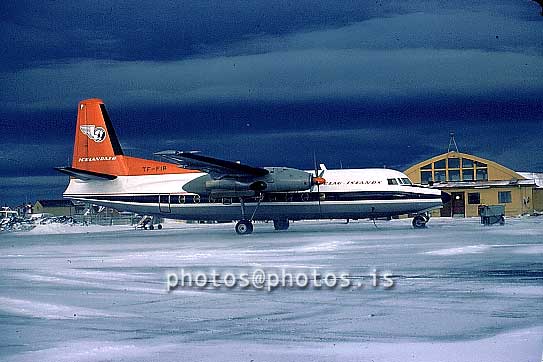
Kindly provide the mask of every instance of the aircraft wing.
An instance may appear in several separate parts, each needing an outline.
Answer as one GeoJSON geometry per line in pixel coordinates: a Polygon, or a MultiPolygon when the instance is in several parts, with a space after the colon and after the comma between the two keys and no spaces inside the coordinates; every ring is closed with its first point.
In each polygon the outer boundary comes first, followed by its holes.
{"type": "Polygon", "coordinates": [[[169,160],[186,168],[200,170],[210,173],[214,178],[229,177],[259,177],[267,175],[269,171],[263,168],[259,168],[242,164],[235,162],[219,159],[190,152],[176,151],[163,151],[155,153],[155,155],[161,156],[169,160]]]}

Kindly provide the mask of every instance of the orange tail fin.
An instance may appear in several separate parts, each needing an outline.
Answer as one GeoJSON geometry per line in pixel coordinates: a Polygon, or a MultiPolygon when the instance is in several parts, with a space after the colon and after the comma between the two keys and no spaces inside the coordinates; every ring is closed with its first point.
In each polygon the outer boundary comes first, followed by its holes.
{"type": "Polygon", "coordinates": [[[117,176],[136,175],[150,175],[190,173],[199,171],[183,169],[174,164],[125,156],[118,140],[102,99],[93,98],[79,102],[72,164],[72,168],[97,173],[117,176]]]}
{"type": "Polygon", "coordinates": [[[123,152],[120,145],[102,100],[98,99],[88,99],[80,102],[78,107],[78,111],[72,167],[77,169],[116,175],[126,174],[127,169],[123,159],[123,152]]]}

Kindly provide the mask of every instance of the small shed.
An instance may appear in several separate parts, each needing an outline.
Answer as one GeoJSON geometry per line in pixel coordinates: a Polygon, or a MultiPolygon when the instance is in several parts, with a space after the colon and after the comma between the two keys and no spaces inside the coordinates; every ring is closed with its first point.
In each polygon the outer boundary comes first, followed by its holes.
{"type": "Polygon", "coordinates": [[[44,213],[48,213],[57,216],[73,216],[75,213],[75,206],[72,200],[64,199],[58,200],[38,200],[34,205],[33,209],[33,213],[40,214],[44,213]]]}

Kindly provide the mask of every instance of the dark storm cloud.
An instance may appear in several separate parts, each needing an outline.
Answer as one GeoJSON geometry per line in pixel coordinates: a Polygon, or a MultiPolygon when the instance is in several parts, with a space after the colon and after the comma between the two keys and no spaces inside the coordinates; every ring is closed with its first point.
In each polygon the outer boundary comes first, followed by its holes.
{"type": "Polygon", "coordinates": [[[53,175],[52,166],[66,165],[70,160],[77,100],[92,97],[104,98],[126,153],[147,157],[153,152],[166,148],[197,149],[213,155],[260,165],[286,165],[310,169],[314,150],[329,167],[392,167],[400,169],[446,150],[449,130],[456,130],[461,151],[476,153],[518,170],[543,171],[541,100],[543,96],[543,25],[536,2],[486,1],[307,1],[190,1],[122,2],[57,0],[4,2],[0,6],[0,88],[0,125],[3,137],[0,146],[0,177],[0,200],[11,198],[7,193],[20,177],[32,176],[36,183],[33,188],[42,194],[46,180],[53,180],[51,194],[58,198],[63,186],[53,175]]]}
{"type": "Polygon", "coordinates": [[[62,193],[66,186],[66,177],[58,176],[35,176],[13,177],[0,177],[0,206],[9,206],[13,207],[25,203],[34,203],[37,199],[60,198],[62,193]]]}
{"type": "Polygon", "coordinates": [[[437,96],[506,93],[538,94],[541,90],[543,39],[540,19],[530,6],[515,6],[508,2],[476,3],[459,1],[440,6],[424,1],[360,5],[356,2],[272,2],[266,5],[259,2],[171,2],[156,5],[126,6],[122,3],[70,4],[58,2],[10,6],[2,26],[7,26],[5,52],[8,66],[12,57],[23,67],[0,73],[0,81],[6,90],[0,100],[3,109],[66,109],[73,106],[74,100],[94,95],[124,103],[155,104],[188,104],[213,101],[296,101],[312,99],[326,99],[437,96]],[[41,62],[32,61],[35,55],[41,62]]]}
{"type": "Polygon", "coordinates": [[[203,53],[200,48],[212,45],[216,47],[226,47],[229,43],[252,37],[264,35],[281,35],[302,29],[321,28],[343,25],[396,11],[400,8],[386,2],[328,1],[300,0],[296,1],[245,0],[151,1],[14,1],[2,4],[2,35],[4,67],[13,69],[35,64],[42,64],[61,59],[78,59],[151,60],[156,61],[181,59],[203,53]]]}
{"type": "Polygon", "coordinates": [[[363,99],[441,96],[476,95],[507,93],[540,93],[543,87],[543,58],[531,54],[469,50],[401,49],[397,50],[327,49],[305,50],[269,53],[257,55],[188,60],[175,62],[82,62],[59,66],[34,68],[5,75],[7,93],[3,97],[3,108],[44,109],[73,107],[73,99],[81,99],[90,94],[99,94],[106,99],[113,99],[126,104],[186,104],[217,101],[270,101],[274,102],[305,101],[311,99],[363,99]]]}
{"type": "MultiPolygon", "coordinates": [[[[505,17],[531,21],[537,20],[537,3],[520,5],[507,1],[454,1],[446,2],[424,1],[352,1],[342,0],[326,1],[304,0],[292,1],[288,0],[176,1],[159,0],[150,2],[142,1],[11,1],[0,4],[0,36],[3,46],[1,50],[3,70],[16,69],[74,59],[129,60],[152,61],[177,60],[197,56],[207,56],[210,48],[219,54],[232,54],[231,44],[269,36],[281,37],[285,35],[302,31],[335,28],[339,28],[362,21],[409,13],[436,14],[452,11],[460,11],[457,25],[446,38],[439,40],[443,44],[458,32],[465,33],[473,26],[473,34],[478,34],[481,29],[486,32],[485,25],[503,36],[516,28],[508,28],[510,21],[505,21],[502,27],[495,28],[505,17]],[[495,17],[496,21],[487,22],[486,17],[495,17]],[[464,15],[469,17],[464,20],[460,19],[464,15]]],[[[423,18],[414,29],[410,24],[413,19],[406,19],[403,27],[397,25],[389,32],[380,30],[378,37],[389,36],[405,40],[415,29],[419,36],[428,25],[433,26],[441,24],[425,24],[423,18]]],[[[267,51],[256,46],[252,52],[267,51]]],[[[374,34],[364,37],[370,42],[374,34]]],[[[447,26],[447,19],[443,18],[443,25],[447,26]]],[[[482,37],[479,43],[484,43],[486,39],[482,37]]]]}
{"type": "Polygon", "coordinates": [[[457,49],[462,50],[473,49],[510,52],[525,52],[541,56],[543,47],[543,39],[540,32],[533,29],[542,21],[536,17],[516,17],[490,12],[476,12],[470,7],[455,9],[440,9],[432,13],[416,12],[371,19],[346,25],[340,28],[299,32],[279,37],[273,36],[263,36],[254,40],[247,40],[231,45],[231,54],[257,53],[298,49],[365,49],[384,50],[407,49],[457,49]]]}

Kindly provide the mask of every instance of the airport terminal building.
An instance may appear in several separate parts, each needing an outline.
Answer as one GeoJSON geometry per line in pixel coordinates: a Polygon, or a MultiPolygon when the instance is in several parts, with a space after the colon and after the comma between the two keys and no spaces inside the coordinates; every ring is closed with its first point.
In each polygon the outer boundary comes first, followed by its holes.
{"type": "Polygon", "coordinates": [[[416,184],[429,185],[451,194],[451,201],[440,210],[434,211],[433,216],[448,216],[471,217],[478,216],[478,209],[480,205],[505,205],[505,211],[507,216],[515,216],[537,212],[543,212],[543,173],[525,172],[517,172],[495,162],[473,155],[452,151],[426,160],[410,167],[403,172],[416,184]]]}

